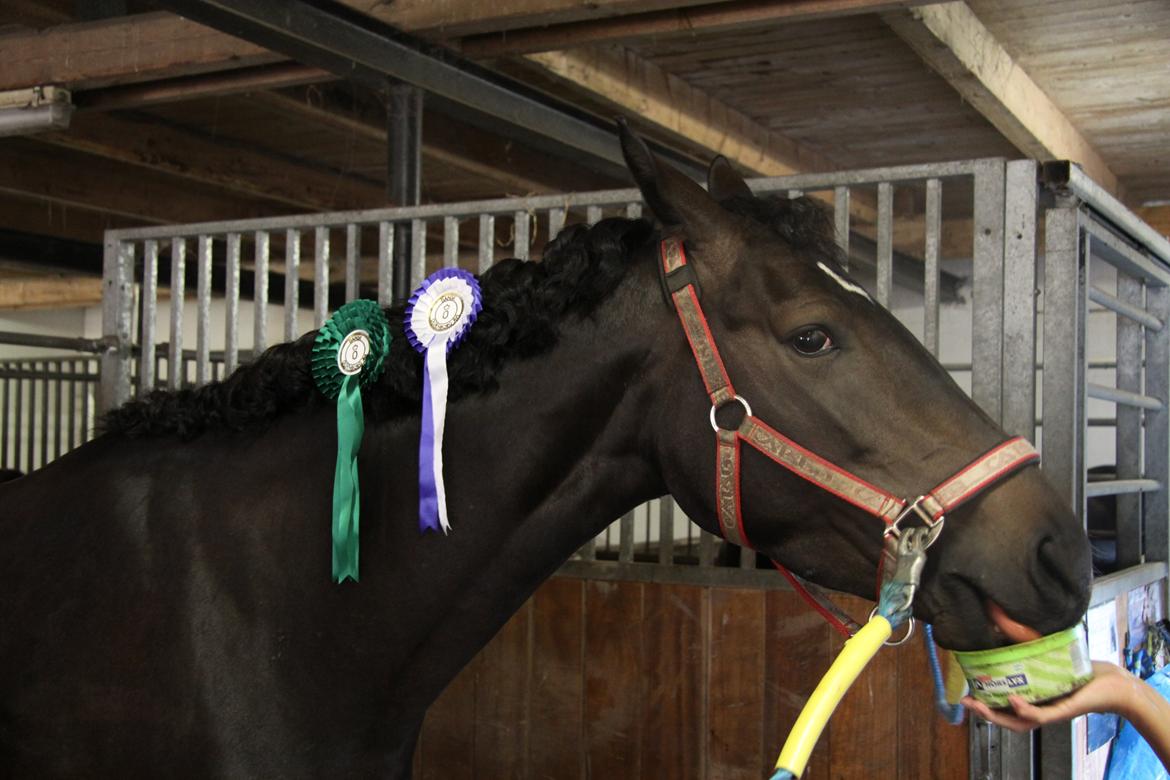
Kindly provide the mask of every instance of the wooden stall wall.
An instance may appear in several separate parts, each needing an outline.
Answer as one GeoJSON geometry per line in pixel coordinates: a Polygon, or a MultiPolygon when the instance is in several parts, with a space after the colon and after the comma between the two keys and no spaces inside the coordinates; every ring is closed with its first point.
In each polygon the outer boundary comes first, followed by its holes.
{"type": "MultiPolygon", "coordinates": [[[[546,582],[439,698],[426,719],[415,759],[415,776],[434,780],[580,778],[760,779],[768,776],[781,745],[801,706],[842,646],[842,639],[792,592],[633,582],[612,582],[559,577],[546,582]]],[[[967,728],[947,726],[935,713],[925,649],[919,636],[902,647],[883,649],[845,698],[816,749],[804,777],[813,780],[928,778],[964,780],[968,775],[967,728]]],[[[872,604],[847,596],[840,601],[846,610],[863,620],[872,604]]]]}

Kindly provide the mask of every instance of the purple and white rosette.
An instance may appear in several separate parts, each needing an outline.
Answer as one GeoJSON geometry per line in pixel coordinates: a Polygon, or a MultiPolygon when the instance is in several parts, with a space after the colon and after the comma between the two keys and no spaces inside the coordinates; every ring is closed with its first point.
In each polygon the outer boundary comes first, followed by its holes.
{"type": "Polygon", "coordinates": [[[446,268],[429,275],[411,296],[404,314],[404,327],[407,338],[417,351],[425,354],[425,362],[419,458],[419,514],[420,532],[441,529],[445,534],[450,531],[445,494],[442,453],[448,388],[447,353],[461,342],[482,308],[481,288],[473,275],[461,269],[446,268]]]}

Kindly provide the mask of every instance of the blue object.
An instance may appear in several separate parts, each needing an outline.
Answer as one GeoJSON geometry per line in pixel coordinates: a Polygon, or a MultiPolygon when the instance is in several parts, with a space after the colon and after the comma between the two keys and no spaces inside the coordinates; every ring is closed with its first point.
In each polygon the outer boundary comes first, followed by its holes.
{"type": "MultiPolygon", "coordinates": [[[[1106,773],[1106,780],[1166,780],[1170,777],[1151,747],[1145,741],[1131,724],[1125,722],[1111,752],[1106,773]]],[[[1170,701],[1170,667],[1164,667],[1145,680],[1162,696],[1170,701]]]]}
{"type": "Polygon", "coordinates": [[[965,708],[960,704],[951,704],[947,701],[943,677],[938,658],[931,625],[927,623],[924,627],[924,636],[935,692],[935,706],[938,711],[950,725],[960,725],[964,719],[965,708]]]}

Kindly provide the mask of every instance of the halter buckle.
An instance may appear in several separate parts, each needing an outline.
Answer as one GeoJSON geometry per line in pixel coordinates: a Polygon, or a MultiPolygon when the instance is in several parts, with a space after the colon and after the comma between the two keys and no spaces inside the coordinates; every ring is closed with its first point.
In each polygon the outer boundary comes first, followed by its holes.
{"type": "Polygon", "coordinates": [[[937,539],[943,528],[945,520],[945,514],[939,514],[936,518],[923,506],[926,495],[920,495],[906,506],[898,516],[883,532],[883,537],[888,538],[898,539],[902,532],[900,525],[902,521],[912,514],[917,516],[930,531],[923,549],[930,546],[937,539]]]}

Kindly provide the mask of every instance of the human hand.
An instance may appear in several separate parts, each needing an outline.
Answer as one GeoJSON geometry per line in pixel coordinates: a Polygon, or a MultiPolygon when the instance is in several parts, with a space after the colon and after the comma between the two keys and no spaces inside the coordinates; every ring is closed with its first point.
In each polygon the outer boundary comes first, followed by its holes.
{"type": "Polygon", "coordinates": [[[1127,717],[1137,698],[1135,687],[1141,685],[1140,681],[1127,671],[1112,663],[1093,661],[1094,676],[1088,683],[1062,699],[1040,706],[1029,703],[1019,696],[1009,696],[1011,711],[993,709],[969,696],[964,698],[961,703],[976,714],[988,721],[1016,732],[1025,732],[1047,724],[1065,721],[1090,712],[1114,712],[1127,717]]]}

